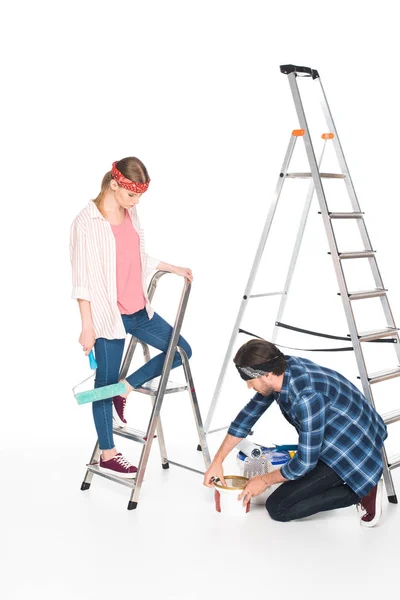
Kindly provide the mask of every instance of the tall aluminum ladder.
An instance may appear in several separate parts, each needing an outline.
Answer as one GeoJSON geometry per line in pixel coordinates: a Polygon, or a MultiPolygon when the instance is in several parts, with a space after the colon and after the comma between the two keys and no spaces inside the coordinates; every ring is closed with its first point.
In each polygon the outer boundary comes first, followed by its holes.
{"type": "MultiPolygon", "coordinates": [[[[282,295],[271,340],[275,342],[285,307],[292,278],[301,245],[314,191],[317,195],[321,214],[327,237],[350,335],[349,336],[354,350],[364,395],[375,408],[373,386],[383,381],[400,376],[400,343],[399,332],[396,326],[383,282],[361,210],[318,71],[310,68],[291,65],[284,65],[279,68],[288,78],[301,129],[293,130],[278,180],[274,196],[261,237],[249,278],[247,283],[222,367],[216,386],[205,424],[206,435],[225,429],[226,427],[211,430],[210,426],[214,415],[227,369],[233,355],[236,340],[246,308],[250,300],[256,297],[282,295]],[[252,295],[252,289],[275,214],[284,183],[287,178],[310,178],[310,186],[306,199],[283,291],[252,295]],[[324,141],[322,152],[317,162],[297,81],[299,77],[313,78],[311,85],[319,86],[322,109],[330,132],[322,135],[324,141]],[[370,298],[379,298],[388,327],[359,333],[352,307],[354,301],[360,301],[370,298]],[[366,342],[392,342],[397,356],[397,367],[374,373],[368,373],[364,359],[363,346],[366,342]],[[349,291],[342,265],[343,261],[351,259],[356,260],[367,259],[376,287],[370,290],[349,291]],[[343,252],[338,249],[334,228],[334,222],[347,219],[356,220],[364,248],[343,252]],[[322,179],[344,179],[352,210],[348,212],[331,212],[328,207],[322,179]],[[292,173],[288,171],[295,146],[299,138],[303,138],[310,169],[309,173],[292,173]],[[327,143],[333,143],[341,173],[321,173],[320,166],[327,143]]],[[[389,501],[397,504],[397,498],[390,470],[400,466],[400,453],[388,459],[385,448],[383,448],[384,479],[389,501]]],[[[400,420],[400,409],[382,415],[384,422],[388,425],[400,420]]]]}
{"type": "MultiPolygon", "coordinates": [[[[161,457],[162,469],[168,469],[170,464],[204,475],[202,471],[170,460],[167,455],[163,430],[160,416],[164,395],[180,392],[187,390],[191,400],[197,431],[206,469],[211,461],[188,358],[184,350],[177,345],[190,292],[191,286],[190,282],[186,278],[182,293],[161,376],[148,382],[141,387],[132,391],[151,396],[153,408],[146,432],[126,427],[113,426],[113,434],[142,444],[143,446],[136,476],[132,479],[126,479],[99,471],[100,448],[97,440],[81,487],[83,491],[89,489],[94,474],[131,488],[132,490],[127,510],[137,509],[141,489],[153,441],[157,436],[161,457]],[[176,384],[168,380],[176,350],[180,354],[187,384],[176,384]]],[[[141,343],[146,363],[150,358],[149,346],[136,338],[132,337],[126,351],[119,375],[119,381],[126,378],[138,341],[141,343]]],[[[157,271],[152,278],[148,290],[148,298],[151,303],[159,280],[168,272],[162,271],[157,271]]]]}

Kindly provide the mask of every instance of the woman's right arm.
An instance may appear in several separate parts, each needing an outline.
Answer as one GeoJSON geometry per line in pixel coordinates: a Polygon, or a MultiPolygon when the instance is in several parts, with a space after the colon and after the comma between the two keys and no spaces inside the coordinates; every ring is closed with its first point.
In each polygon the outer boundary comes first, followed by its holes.
{"type": "Polygon", "coordinates": [[[90,303],[90,293],[87,275],[86,264],[86,244],[85,233],[75,220],[72,225],[70,239],[70,254],[72,269],[72,277],[73,283],[72,298],[78,301],[81,316],[82,326],[82,330],[79,339],[79,343],[81,344],[86,355],[88,355],[95,342],[95,336],[90,303]]]}
{"type": "Polygon", "coordinates": [[[94,329],[92,318],[90,302],[88,300],[78,299],[78,303],[81,317],[82,325],[82,330],[79,339],[79,343],[81,344],[86,356],[87,356],[93,347],[96,339],[94,329]]]}

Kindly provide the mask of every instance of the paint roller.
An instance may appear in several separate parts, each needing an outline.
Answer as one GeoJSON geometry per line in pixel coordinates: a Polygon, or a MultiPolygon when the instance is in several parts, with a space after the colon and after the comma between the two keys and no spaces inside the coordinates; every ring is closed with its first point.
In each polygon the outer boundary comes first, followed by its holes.
{"type": "MultiPolygon", "coordinates": [[[[94,377],[94,373],[73,388],[73,393],[79,405],[111,398],[117,395],[126,394],[126,385],[122,382],[100,387],[80,392],[76,392],[76,389],[90,379],[94,377]]],[[[94,370],[97,369],[97,363],[94,356],[93,350],[91,350],[88,356],[89,360],[90,368],[94,370]]]]}

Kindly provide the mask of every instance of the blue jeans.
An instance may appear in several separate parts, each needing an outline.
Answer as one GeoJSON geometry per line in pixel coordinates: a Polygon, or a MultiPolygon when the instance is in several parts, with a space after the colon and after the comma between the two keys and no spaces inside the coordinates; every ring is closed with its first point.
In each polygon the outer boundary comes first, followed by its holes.
{"type": "Polygon", "coordinates": [[[360,500],[356,493],[327,465],[319,460],[315,468],[299,479],[287,481],[278,487],[268,498],[266,502],[266,508],[272,519],[284,522],[307,517],[319,512],[346,507],[357,504],[360,500]]]}
{"type": "MultiPolygon", "coordinates": [[[[130,315],[121,315],[126,332],[151,346],[163,351],[147,362],[140,368],[126,378],[130,385],[135,388],[141,387],[144,383],[160,375],[162,371],[172,331],[172,327],[156,313],[149,319],[146,308],[130,315]]],[[[124,347],[125,339],[110,340],[105,338],[97,338],[94,348],[96,361],[98,365],[95,380],[95,387],[100,387],[119,382],[118,379],[124,347]]],[[[94,420],[99,442],[99,446],[101,450],[114,448],[112,413],[112,398],[106,400],[93,402],[92,407],[94,420]]],[[[191,348],[184,338],[180,336],[177,344],[183,349],[190,359],[192,353],[191,348]]],[[[174,368],[182,364],[180,356],[176,351],[172,366],[174,368]]]]}

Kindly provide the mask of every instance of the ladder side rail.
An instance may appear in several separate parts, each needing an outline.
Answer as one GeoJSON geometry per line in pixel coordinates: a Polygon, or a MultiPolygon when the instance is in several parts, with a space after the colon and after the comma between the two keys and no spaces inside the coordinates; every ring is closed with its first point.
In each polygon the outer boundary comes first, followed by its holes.
{"type": "MultiPolygon", "coordinates": [[[[93,472],[88,469],[87,469],[83,482],[81,486],[81,490],[85,490],[89,489],[90,486],[92,481],[93,476],[93,472]]],[[[98,462],[99,460],[101,451],[99,447],[99,441],[97,440],[89,462],[88,464],[90,465],[98,462]]]]}
{"type": "MultiPolygon", "coordinates": [[[[345,183],[354,212],[361,212],[361,210],[354,186],[337,131],[330,109],[322,83],[319,77],[319,83],[322,95],[321,105],[328,126],[334,135],[333,142],[336,155],[342,172],[345,176],[345,183]]],[[[373,248],[366,226],[364,219],[357,219],[357,223],[364,246],[366,250],[372,250],[373,248]]],[[[383,281],[375,257],[369,260],[376,286],[384,288],[383,281]]]]}
{"type": "Polygon", "coordinates": [[[153,298],[158,284],[160,279],[165,275],[169,274],[171,274],[167,271],[158,270],[152,277],[149,284],[147,294],[150,304],[153,298]]]}
{"type": "Polygon", "coordinates": [[[139,496],[151,448],[152,443],[159,419],[163,399],[176,350],[191,287],[190,282],[185,278],[182,294],[169,344],[166,355],[158,389],[156,395],[148,428],[146,434],[147,440],[143,447],[138,467],[135,488],[132,493],[130,502],[137,503],[139,496]]]}
{"type": "MultiPolygon", "coordinates": [[[[352,205],[353,211],[356,212],[361,212],[361,210],[355,190],[347,164],[336,128],[329,106],[323,86],[320,77],[318,79],[321,90],[322,96],[321,104],[327,125],[329,129],[334,135],[333,142],[336,155],[342,172],[345,176],[345,182],[352,205]]],[[[369,243],[369,249],[372,249],[369,243]]]]}
{"type": "Polygon", "coordinates": [[[275,214],[284,183],[286,174],[290,163],[297,140],[297,136],[291,134],[288,146],[276,187],[274,198],[267,217],[256,253],[251,271],[240,306],[239,311],[233,329],[216,386],[205,423],[205,430],[206,434],[209,432],[211,423],[215,412],[217,403],[226,374],[227,368],[233,353],[233,350],[243,316],[247,307],[247,304],[258,269],[275,214]]]}
{"type": "MultiPolygon", "coordinates": [[[[345,175],[345,182],[354,212],[361,212],[360,206],[346,160],[343,151],[337,131],[321,80],[319,77],[318,79],[321,90],[322,96],[321,106],[328,126],[334,135],[333,142],[337,158],[343,174],[345,175]]],[[[385,288],[378,264],[375,256],[368,259],[372,274],[377,288],[385,288]]],[[[382,308],[386,319],[387,325],[396,329],[396,324],[394,318],[387,296],[386,295],[381,297],[382,308]]],[[[372,250],[373,248],[365,223],[364,218],[356,220],[364,246],[366,250],[372,250]]],[[[398,334],[398,342],[395,348],[398,361],[400,362],[400,338],[398,334]]]]}
{"type": "MultiPolygon", "coordinates": [[[[137,344],[138,339],[132,336],[124,357],[121,367],[119,375],[119,380],[125,379],[131,363],[137,344]]],[[[150,304],[151,303],[159,281],[162,276],[168,273],[167,271],[157,271],[152,277],[148,287],[147,293],[150,304]]]]}
{"type": "MultiPolygon", "coordinates": [[[[165,438],[160,415],[159,416],[156,425],[156,429],[157,439],[159,447],[161,459],[162,464],[163,468],[167,468],[168,463],[166,447],[165,438]]],[[[155,402],[154,396],[151,396],[152,407],[154,408],[155,402]]]]}
{"type": "MultiPolygon", "coordinates": [[[[380,297],[382,306],[386,319],[388,326],[397,329],[395,321],[389,301],[387,295],[380,297]]],[[[400,333],[398,330],[395,336],[397,339],[397,343],[393,344],[396,354],[399,365],[400,365],[400,333]]]]}
{"type": "MultiPolygon", "coordinates": [[[[279,328],[276,324],[277,322],[281,322],[288,298],[289,291],[292,279],[297,262],[310,210],[315,189],[314,183],[312,179],[309,186],[309,190],[307,194],[299,227],[290,262],[284,286],[284,295],[283,293],[279,306],[271,339],[271,343],[275,343],[278,335],[279,328]]],[[[325,139],[318,164],[319,171],[320,170],[326,146],[327,139],[326,141],[325,139]]]]}
{"type": "MultiPolygon", "coordinates": [[[[340,140],[321,80],[319,77],[319,84],[321,89],[322,97],[321,105],[327,124],[334,136],[333,143],[336,155],[342,172],[345,176],[345,183],[354,212],[361,212],[361,208],[357,197],[355,189],[346,160],[343,151],[340,140]]],[[[364,219],[357,219],[357,224],[366,250],[373,250],[372,244],[368,233],[364,219]]],[[[369,260],[374,279],[377,287],[384,287],[382,278],[380,274],[378,266],[374,257],[369,260]]]]}
{"type": "Polygon", "coordinates": [[[199,438],[199,442],[202,451],[206,469],[210,466],[211,460],[207,440],[205,433],[198,402],[195,388],[187,355],[185,351],[178,346],[177,349],[181,357],[185,375],[188,386],[188,390],[190,397],[194,415],[199,438]]]}
{"type": "MultiPolygon", "coordinates": [[[[162,465],[166,465],[168,461],[167,460],[167,454],[164,433],[160,417],[159,417],[156,430],[158,443],[161,457],[162,465]]],[[[148,344],[139,340],[142,347],[145,360],[147,363],[150,359],[150,353],[149,349],[148,344]]],[[[154,396],[152,396],[152,405],[154,408],[154,396]]]]}
{"type": "Polygon", "coordinates": [[[247,307],[247,298],[242,300],[240,307],[233,329],[225,356],[223,362],[211,403],[208,412],[205,423],[205,430],[207,435],[209,432],[212,420],[214,416],[217,404],[225,378],[228,366],[233,353],[234,346],[238,335],[238,331],[244,314],[247,307]]]}
{"type": "MultiPolygon", "coordinates": [[[[383,308],[387,317],[387,322],[389,327],[397,328],[391,308],[388,299],[386,295],[382,297],[381,296],[381,300],[383,308]]],[[[397,344],[394,344],[397,355],[400,363],[400,341],[399,332],[397,332],[397,344]]]]}
{"type": "Polygon", "coordinates": [[[383,472],[383,476],[388,497],[389,502],[397,504],[397,498],[393,481],[389,466],[389,460],[386,451],[385,446],[383,446],[382,451],[383,464],[384,468],[383,472]]]}
{"type": "Polygon", "coordinates": [[[335,270],[350,335],[353,346],[364,393],[373,406],[374,402],[368,380],[368,375],[354,316],[341,263],[339,258],[333,229],[329,214],[327,203],[322,183],[320,176],[304,110],[298,86],[296,80],[295,73],[290,73],[288,77],[301,128],[305,130],[304,139],[305,147],[311,170],[320,207],[322,217],[335,270]]]}

